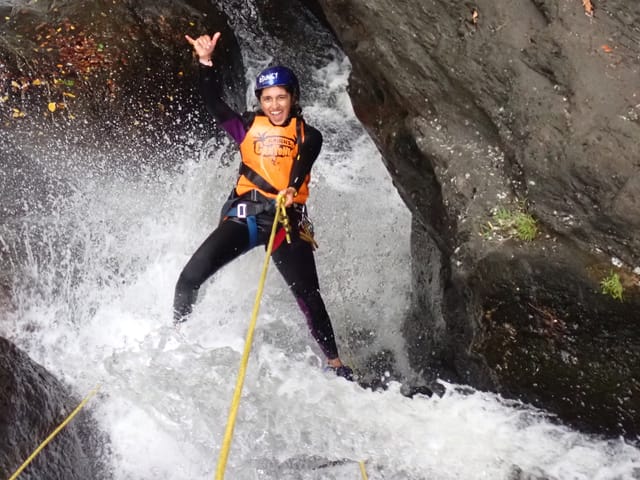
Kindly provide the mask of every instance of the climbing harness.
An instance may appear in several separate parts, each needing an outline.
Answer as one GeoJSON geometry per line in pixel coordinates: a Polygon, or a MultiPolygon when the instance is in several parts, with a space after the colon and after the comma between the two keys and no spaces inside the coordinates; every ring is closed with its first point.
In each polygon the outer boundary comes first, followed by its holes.
{"type": "Polygon", "coordinates": [[[245,220],[248,228],[249,236],[249,244],[246,250],[250,250],[258,244],[258,229],[257,216],[264,212],[270,213],[275,211],[275,201],[264,196],[256,190],[252,190],[241,196],[237,196],[233,190],[228,199],[223,206],[221,212],[221,220],[228,218],[236,218],[245,220]]]}
{"type": "MultiPolygon", "coordinates": [[[[256,190],[252,190],[241,196],[237,196],[233,190],[221,210],[221,219],[234,218],[245,220],[248,228],[249,236],[249,243],[247,250],[254,248],[258,242],[258,224],[257,217],[262,213],[275,213],[276,207],[276,202],[266,197],[256,190]]],[[[292,208],[295,213],[297,231],[299,238],[311,244],[314,250],[319,247],[314,238],[314,229],[305,204],[294,203],[292,208]]],[[[273,247],[273,251],[277,250],[287,234],[291,234],[292,228],[288,215],[283,214],[280,221],[284,228],[277,231],[273,247]]]]}
{"type": "Polygon", "coordinates": [[[97,385],[81,402],[69,415],[35,450],[9,479],[10,480],[15,480],[22,472],[33,460],[46,445],[63,429],[98,391],[101,385],[97,385]]]}

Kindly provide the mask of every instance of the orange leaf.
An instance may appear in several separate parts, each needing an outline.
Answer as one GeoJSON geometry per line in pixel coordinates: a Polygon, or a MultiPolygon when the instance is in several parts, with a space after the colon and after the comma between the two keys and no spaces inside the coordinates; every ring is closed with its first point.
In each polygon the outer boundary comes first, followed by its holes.
{"type": "Polygon", "coordinates": [[[473,9],[472,14],[472,22],[473,24],[477,24],[479,16],[477,9],[473,9]]]}
{"type": "Polygon", "coordinates": [[[594,8],[592,3],[591,0],[582,0],[582,2],[585,12],[585,14],[589,16],[593,16],[594,12],[594,8]]]}
{"type": "Polygon", "coordinates": [[[614,50],[611,47],[605,44],[600,48],[606,53],[610,53],[614,50]]]}

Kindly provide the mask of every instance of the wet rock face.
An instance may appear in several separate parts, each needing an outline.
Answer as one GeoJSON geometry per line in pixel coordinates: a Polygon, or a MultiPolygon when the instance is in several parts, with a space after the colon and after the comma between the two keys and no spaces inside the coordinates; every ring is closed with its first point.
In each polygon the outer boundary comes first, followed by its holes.
{"type": "Polygon", "coordinates": [[[632,0],[594,2],[595,12],[586,12],[583,3],[552,0],[483,0],[475,2],[373,0],[365,3],[349,0],[317,0],[354,66],[349,88],[357,114],[376,140],[400,193],[415,216],[413,239],[415,311],[404,327],[415,368],[438,373],[535,403],[586,429],[634,435],[639,432],[640,365],[638,328],[640,245],[640,46],[640,4],[632,0]],[[537,223],[534,241],[523,241],[494,214],[498,211],[528,213],[537,223]],[[602,283],[616,273],[624,292],[622,301],[604,293],[602,283]]]}
{"type": "MultiPolygon", "coordinates": [[[[5,339],[0,338],[0,439],[0,471],[8,475],[13,474],[42,442],[57,428],[78,405],[81,400],[71,396],[66,388],[43,368],[5,339]]],[[[19,477],[27,479],[62,478],[71,480],[111,478],[108,467],[108,445],[105,438],[101,438],[95,422],[91,417],[88,406],[77,414],[25,469],[19,477]]]]}
{"type": "MultiPolygon", "coordinates": [[[[216,53],[224,83],[243,86],[242,63],[237,44],[224,15],[206,2],[194,0],[187,2],[112,2],[40,1],[12,7],[0,7],[2,18],[0,29],[5,40],[0,46],[0,94],[2,105],[0,121],[7,130],[28,136],[36,124],[40,126],[40,134],[49,137],[57,133],[84,132],[77,144],[88,142],[111,144],[120,151],[130,148],[138,152],[145,147],[150,154],[176,147],[174,143],[186,143],[180,135],[189,127],[203,122],[204,111],[197,92],[191,48],[184,38],[185,34],[198,35],[204,32],[221,31],[225,37],[216,53]]],[[[230,101],[241,101],[244,89],[229,92],[230,101]]],[[[210,131],[203,129],[203,139],[210,131]]]]}

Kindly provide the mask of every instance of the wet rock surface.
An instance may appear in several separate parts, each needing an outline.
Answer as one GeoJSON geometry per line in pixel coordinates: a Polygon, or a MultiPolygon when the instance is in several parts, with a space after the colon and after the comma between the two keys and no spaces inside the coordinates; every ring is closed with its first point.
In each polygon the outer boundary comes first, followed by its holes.
{"type": "Polygon", "coordinates": [[[633,436],[639,432],[640,364],[638,322],[640,246],[640,148],[637,140],[640,136],[640,6],[634,1],[593,2],[596,10],[586,13],[582,2],[539,0],[458,2],[438,1],[417,2],[317,0],[353,65],[350,91],[356,112],[377,143],[400,193],[413,213],[414,313],[404,326],[414,366],[428,375],[443,375],[543,406],[582,429],[633,436]],[[522,241],[516,231],[502,228],[505,215],[528,214],[535,220],[537,233],[532,241],[522,241]],[[624,293],[622,301],[603,291],[602,283],[617,274],[624,293]]]}
{"type": "MultiPolygon", "coordinates": [[[[79,404],[81,399],[74,397],[64,385],[7,340],[0,338],[0,439],[0,471],[8,476],[17,471],[42,442],[56,429],[79,404]]],[[[47,445],[23,471],[19,478],[30,479],[111,479],[108,464],[108,442],[99,432],[96,421],[91,417],[89,405],[76,415],[47,445]]]]}

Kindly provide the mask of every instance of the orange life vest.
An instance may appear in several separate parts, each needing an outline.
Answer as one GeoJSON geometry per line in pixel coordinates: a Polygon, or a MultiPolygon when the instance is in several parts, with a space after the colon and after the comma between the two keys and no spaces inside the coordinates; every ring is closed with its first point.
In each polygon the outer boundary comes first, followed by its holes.
{"type": "MultiPolygon", "coordinates": [[[[274,126],[265,115],[256,115],[252,124],[240,145],[240,151],[243,163],[261,177],[277,191],[283,190],[289,186],[291,172],[294,164],[298,160],[299,146],[303,140],[303,120],[293,117],[287,126],[274,126]],[[302,138],[298,139],[297,130],[302,138]],[[298,121],[301,125],[296,128],[298,121]]],[[[276,198],[277,194],[264,190],[254,183],[246,175],[241,174],[238,179],[235,190],[237,195],[240,196],[252,190],[257,190],[263,195],[270,198],[276,198]]],[[[294,200],[297,203],[305,203],[308,197],[308,183],[311,175],[307,175],[294,200]]]]}

